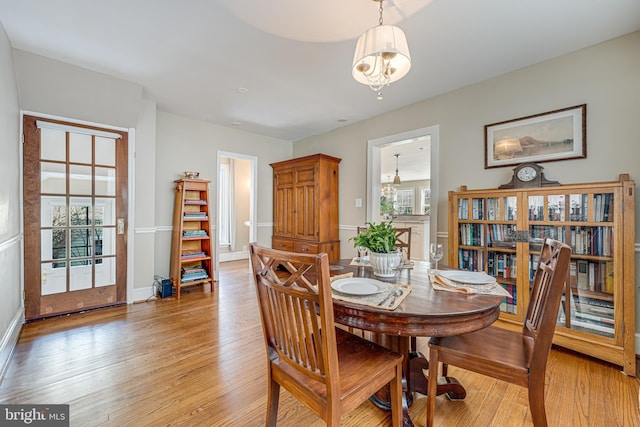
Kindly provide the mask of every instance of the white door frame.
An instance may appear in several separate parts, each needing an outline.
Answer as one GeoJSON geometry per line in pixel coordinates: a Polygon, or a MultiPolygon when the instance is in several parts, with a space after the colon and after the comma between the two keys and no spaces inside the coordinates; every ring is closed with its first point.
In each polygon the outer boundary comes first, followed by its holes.
{"type": "Polygon", "coordinates": [[[432,206],[430,212],[430,217],[429,240],[433,242],[437,241],[437,205],[439,198],[438,184],[439,166],[439,125],[435,125],[370,140],[367,141],[367,159],[368,163],[367,168],[368,172],[367,177],[367,221],[378,221],[380,214],[379,200],[381,192],[381,184],[380,180],[381,172],[381,151],[382,147],[392,145],[397,142],[428,135],[430,135],[431,139],[430,169],[431,173],[430,181],[432,206]]]}
{"type": "MultiPolygon", "coordinates": [[[[249,241],[254,242],[257,238],[257,178],[258,158],[254,156],[217,150],[216,171],[220,171],[222,158],[228,158],[246,160],[250,161],[250,196],[249,241]]],[[[219,256],[220,248],[220,227],[216,226],[220,223],[220,214],[218,208],[220,204],[220,195],[219,186],[216,186],[215,192],[216,210],[215,245],[215,249],[214,280],[219,280],[219,272],[220,260],[219,256]]]]}

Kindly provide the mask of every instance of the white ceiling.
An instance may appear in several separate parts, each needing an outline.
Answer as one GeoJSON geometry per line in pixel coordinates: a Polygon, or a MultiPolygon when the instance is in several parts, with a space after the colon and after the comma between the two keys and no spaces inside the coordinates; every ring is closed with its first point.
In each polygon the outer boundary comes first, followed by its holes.
{"type": "Polygon", "coordinates": [[[335,0],[313,1],[289,0],[108,0],[0,0],[0,20],[15,48],[112,75],[144,86],[144,96],[156,102],[159,109],[251,132],[292,141],[349,124],[437,95],[640,29],[640,0],[385,0],[385,24],[396,24],[405,31],[412,57],[412,68],[407,76],[384,90],[384,100],[378,101],[373,90],[352,80],[350,67],[357,36],[378,22],[378,4],[370,0],[335,0]],[[247,88],[246,93],[239,93],[238,88],[247,88]]]}

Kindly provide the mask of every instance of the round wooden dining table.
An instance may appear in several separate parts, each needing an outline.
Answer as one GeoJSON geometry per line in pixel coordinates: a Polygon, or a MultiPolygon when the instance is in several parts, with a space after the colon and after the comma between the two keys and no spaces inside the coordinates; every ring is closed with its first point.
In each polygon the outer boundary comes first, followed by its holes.
{"type": "MultiPolygon", "coordinates": [[[[412,346],[412,337],[438,337],[456,335],[475,331],[489,326],[497,320],[504,296],[477,294],[466,294],[432,289],[428,276],[430,264],[426,262],[414,261],[411,269],[400,269],[394,278],[384,279],[374,276],[371,267],[352,266],[350,259],[337,261],[330,266],[331,274],[335,275],[353,272],[353,277],[368,277],[393,283],[411,286],[411,291],[396,309],[391,310],[334,299],[334,312],[335,322],[348,327],[370,332],[372,340],[404,355],[403,377],[403,417],[405,426],[414,426],[407,411],[412,402],[414,391],[426,395],[428,379],[422,371],[429,368],[427,359],[412,346]]],[[[445,375],[439,382],[438,395],[446,393],[450,399],[464,399],[466,392],[461,384],[454,378],[445,375]]],[[[382,391],[371,399],[376,405],[385,409],[390,409],[386,392],[382,391]]],[[[439,269],[449,268],[439,264],[439,269]]]]}

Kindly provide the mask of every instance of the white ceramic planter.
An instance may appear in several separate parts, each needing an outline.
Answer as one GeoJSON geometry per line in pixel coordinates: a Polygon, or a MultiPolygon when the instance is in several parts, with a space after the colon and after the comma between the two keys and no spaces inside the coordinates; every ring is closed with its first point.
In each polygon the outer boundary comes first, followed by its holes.
{"type": "Polygon", "coordinates": [[[374,275],[381,277],[394,277],[396,273],[394,269],[398,267],[401,261],[401,253],[398,251],[388,253],[378,253],[370,252],[369,255],[370,262],[373,270],[374,275]]]}

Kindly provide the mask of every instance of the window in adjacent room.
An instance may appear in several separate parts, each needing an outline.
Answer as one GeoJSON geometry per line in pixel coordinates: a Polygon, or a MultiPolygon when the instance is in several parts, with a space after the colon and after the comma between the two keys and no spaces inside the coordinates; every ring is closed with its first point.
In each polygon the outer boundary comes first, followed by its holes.
{"type": "Polygon", "coordinates": [[[414,207],[414,189],[398,189],[396,195],[396,211],[398,215],[412,215],[414,207]]]}

